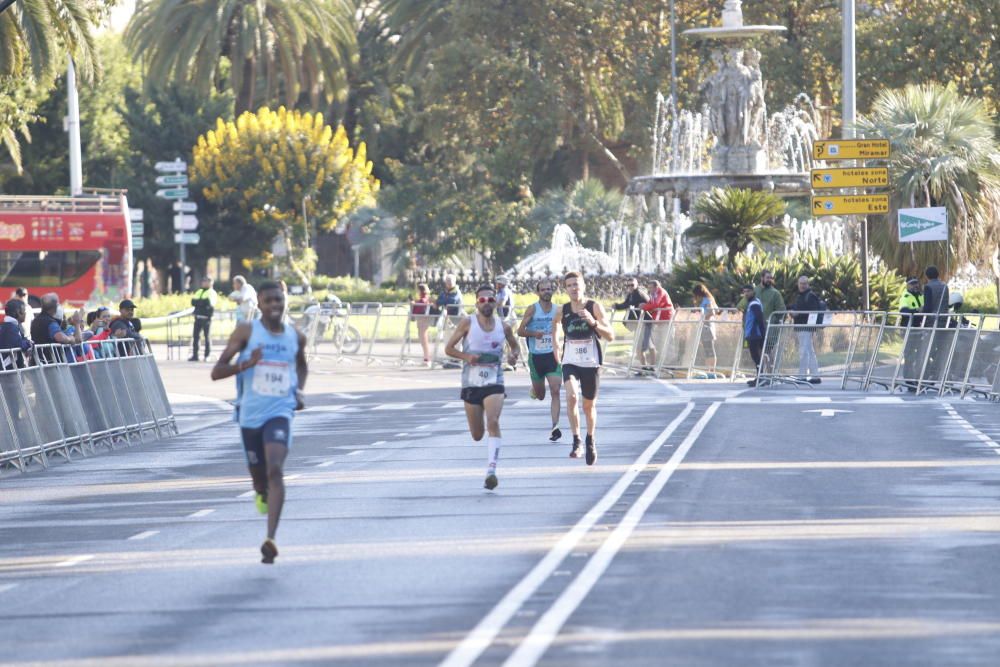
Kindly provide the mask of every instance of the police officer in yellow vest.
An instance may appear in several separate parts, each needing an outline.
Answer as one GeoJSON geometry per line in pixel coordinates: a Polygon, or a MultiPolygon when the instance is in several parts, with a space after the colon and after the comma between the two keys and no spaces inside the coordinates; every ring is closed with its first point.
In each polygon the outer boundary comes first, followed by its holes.
{"type": "Polygon", "coordinates": [[[920,314],[923,308],[924,300],[919,279],[913,276],[907,280],[906,289],[900,297],[897,308],[901,315],[899,325],[911,328],[905,340],[903,371],[903,384],[909,392],[916,392],[916,381],[919,377],[920,371],[921,351],[924,344],[923,333],[917,329],[923,325],[923,318],[920,314]]]}
{"type": "Polygon", "coordinates": [[[906,289],[900,297],[898,304],[898,312],[904,314],[900,321],[900,326],[922,326],[921,318],[916,318],[915,315],[923,310],[924,298],[921,291],[919,279],[912,277],[907,280],[906,289]]]}
{"type": "Polygon", "coordinates": [[[213,287],[213,279],[207,276],[202,279],[201,288],[194,295],[191,301],[194,311],[193,346],[192,355],[188,361],[198,361],[199,335],[204,334],[205,346],[204,360],[208,360],[210,352],[210,332],[211,322],[218,296],[213,287]]]}

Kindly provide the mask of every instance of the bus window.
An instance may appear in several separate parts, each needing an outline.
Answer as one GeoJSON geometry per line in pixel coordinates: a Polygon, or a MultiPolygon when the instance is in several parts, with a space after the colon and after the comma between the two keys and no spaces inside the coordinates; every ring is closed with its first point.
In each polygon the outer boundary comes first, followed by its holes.
{"type": "Polygon", "coordinates": [[[98,250],[70,251],[0,252],[0,287],[15,287],[19,286],[40,288],[52,288],[65,286],[79,279],[101,259],[102,253],[98,250]]]}

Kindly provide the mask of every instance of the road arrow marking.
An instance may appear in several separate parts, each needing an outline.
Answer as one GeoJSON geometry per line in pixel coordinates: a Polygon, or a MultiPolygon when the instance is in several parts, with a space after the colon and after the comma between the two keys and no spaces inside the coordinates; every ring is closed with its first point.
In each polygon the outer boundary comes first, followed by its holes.
{"type": "Polygon", "coordinates": [[[818,413],[822,417],[834,417],[836,413],[849,413],[854,412],[849,410],[823,409],[816,409],[812,410],[806,410],[802,412],[807,413],[818,413]]]}

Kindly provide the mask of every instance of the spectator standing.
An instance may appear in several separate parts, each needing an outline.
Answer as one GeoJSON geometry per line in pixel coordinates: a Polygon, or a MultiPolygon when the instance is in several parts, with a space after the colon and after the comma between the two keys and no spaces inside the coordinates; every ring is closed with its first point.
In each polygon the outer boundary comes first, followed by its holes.
{"type": "MultiPolygon", "coordinates": [[[[57,295],[52,292],[43,296],[41,300],[41,312],[33,319],[31,329],[31,337],[35,345],[70,344],[80,343],[82,339],[82,333],[78,327],[72,335],[67,335],[63,330],[63,311],[57,295]]],[[[41,357],[41,361],[52,363],[56,359],[49,350],[45,350],[35,357],[41,357]]]]}
{"type": "Polygon", "coordinates": [[[784,311],[786,308],[783,298],[779,290],[774,287],[774,277],[771,271],[766,270],[761,273],[760,287],[755,290],[755,294],[760,301],[762,306],[764,317],[764,324],[765,332],[772,314],[779,311],[784,311]]]}
{"type": "Polygon", "coordinates": [[[512,297],[512,293],[508,286],[508,280],[506,276],[500,275],[495,278],[495,288],[497,304],[497,311],[503,321],[506,321],[509,317],[513,307],[512,297]]]}
{"type": "MultiPolygon", "coordinates": [[[[654,370],[656,363],[656,345],[651,338],[655,326],[658,331],[665,331],[662,326],[654,324],[654,322],[667,322],[673,317],[674,308],[668,293],[658,280],[650,280],[648,284],[649,296],[648,300],[639,307],[644,311],[646,321],[642,323],[643,331],[640,346],[640,356],[645,370],[654,370]]],[[[657,339],[661,339],[658,334],[657,339]]]]}
{"type": "Polygon", "coordinates": [[[947,284],[940,279],[938,268],[932,265],[926,268],[925,275],[929,280],[924,287],[922,312],[937,316],[924,318],[924,326],[931,327],[946,327],[949,299],[949,289],[947,284]]]}
{"type": "MultiPolygon", "coordinates": [[[[743,328],[744,340],[755,366],[756,372],[759,373],[762,355],[765,333],[763,305],[756,295],[752,285],[744,285],[742,289],[747,305],[743,318],[743,328]]],[[[748,386],[755,387],[757,383],[756,377],[747,382],[748,386]]]]}
{"type": "Polygon", "coordinates": [[[23,287],[17,287],[12,294],[12,298],[22,301],[25,305],[25,319],[23,323],[23,327],[25,331],[31,331],[31,325],[34,315],[34,311],[30,303],[29,294],[27,288],[23,287]]]}
{"type": "Polygon", "coordinates": [[[642,315],[641,306],[649,300],[649,296],[647,292],[639,286],[638,278],[631,278],[628,282],[629,291],[624,298],[623,302],[613,304],[613,310],[627,310],[625,319],[626,327],[631,331],[635,331],[636,327],[636,322],[642,319],[642,315]]]}
{"type": "Polygon", "coordinates": [[[257,294],[255,290],[246,280],[241,274],[233,277],[232,283],[234,291],[229,294],[229,298],[237,303],[237,309],[236,316],[237,322],[248,321],[252,319],[257,309],[257,294]]]}
{"type": "Polygon", "coordinates": [[[26,337],[23,326],[26,316],[26,306],[24,302],[16,298],[12,298],[5,305],[5,313],[0,328],[0,350],[20,350],[23,354],[0,354],[0,370],[7,370],[13,368],[24,368],[24,359],[34,344],[26,337]]]}
{"type": "Polygon", "coordinates": [[[200,289],[196,291],[191,301],[194,311],[194,320],[192,337],[193,341],[192,355],[188,361],[198,361],[199,337],[204,335],[204,360],[207,361],[210,355],[211,342],[210,337],[211,323],[218,297],[217,293],[213,287],[213,278],[206,276],[202,279],[200,289]]]}
{"type": "Polygon", "coordinates": [[[444,286],[439,294],[435,303],[442,312],[453,317],[458,316],[462,314],[462,295],[456,284],[454,274],[448,274],[444,276],[444,286]]]}
{"type": "Polygon", "coordinates": [[[418,335],[423,354],[423,361],[425,365],[430,365],[431,359],[428,331],[432,318],[429,286],[423,282],[417,285],[417,295],[411,304],[411,313],[416,323],[418,335]]]}
{"type": "Polygon", "coordinates": [[[708,378],[716,378],[716,370],[717,358],[715,346],[716,336],[716,331],[714,320],[720,312],[714,297],[708,288],[700,283],[695,285],[692,291],[696,306],[702,309],[703,317],[703,323],[699,342],[705,359],[705,363],[708,370],[708,378]]]}
{"type": "Polygon", "coordinates": [[[799,376],[812,384],[820,384],[818,361],[815,352],[813,337],[816,329],[814,325],[818,322],[819,311],[824,310],[819,297],[810,289],[808,276],[799,276],[797,285],[799,293],[792,308],[799,353],[799,376]]]}
{"type": "Polygon", "coordinates": [[[175,261],[168,270],[168,280],[170,293],[177,294],[183,292],[184,268],[179,260],[175,260],[175,261]]]}

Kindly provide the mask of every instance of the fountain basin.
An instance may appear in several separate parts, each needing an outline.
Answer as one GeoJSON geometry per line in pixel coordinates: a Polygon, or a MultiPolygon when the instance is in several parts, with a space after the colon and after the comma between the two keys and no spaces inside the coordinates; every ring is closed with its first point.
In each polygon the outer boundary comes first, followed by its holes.
{"type": "Polygon", "coordinates": [[[765,35],[784,32],[788,29],[784,26],[762,25],[754,25],[748,26],[741,25],[729,27],[725,26],[720,27],[696,28],[683,31],[682,35],[705,39],[724,40],[744,40],[765,35]]]}
{"type": "Polygon", "coordinates": [[[633,177],[626,188],[626,195],[668,194],[679,197],[705,192],[717,187],[732,187],[736,188],[767,191],[786,196],[809,196],[811,186],[809,173],[790,173],[775,172],[771,173],[707,173],[685,174],[653,175],[633,177]]]}

